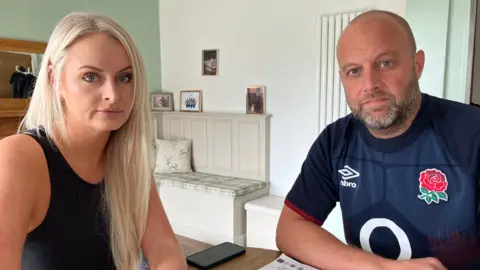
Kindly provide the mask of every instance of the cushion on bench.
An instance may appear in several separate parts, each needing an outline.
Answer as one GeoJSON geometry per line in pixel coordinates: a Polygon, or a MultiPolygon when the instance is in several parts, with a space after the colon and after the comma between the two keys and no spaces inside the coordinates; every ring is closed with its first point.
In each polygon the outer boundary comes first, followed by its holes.
{"type": "Polygon", "coordinates": [[[234,197],[241,196],[267,187],[267,183],[262,181],[233,177],[210,174],[198,172],[189,172],[185,173],[154,173],[156,184],[159,186],[163,185],[171,187],[175,187],[195,190],[208,193],[212,193],[223,196],[234,197]]]}

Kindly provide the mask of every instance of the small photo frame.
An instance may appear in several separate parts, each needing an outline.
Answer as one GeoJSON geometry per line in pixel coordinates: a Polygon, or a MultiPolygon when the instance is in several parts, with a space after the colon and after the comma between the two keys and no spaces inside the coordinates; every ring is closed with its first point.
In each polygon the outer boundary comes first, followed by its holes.
{"type": "Polygon", "coordinates": [[[217,76],[218,74],[218,56],[219,50],[217,49],[211,49],[209,50],[202,50],[202,75],[205,76],[217,76]]]}
{"type": "Polygon", "coordinates": [[[202,91],[200,90],[182,90],[180,93],[180,111],[185,112],[202,112],[202,101],[203,103],[202,96],[202,91]]]}
{"type": "Polygon", "coordinates": [[[174,109],[174,98],[173,93],[159,92],[153,92],[151,93],[150,94],[150,107],[152,111],[173,111],[174,109]]]}
{"type": "Polygon", "coordinates": [[[265,112],[265,86],[251,86],[247,88],[246,101],[246,113],[249,114],[264,114],[265,112]]]}

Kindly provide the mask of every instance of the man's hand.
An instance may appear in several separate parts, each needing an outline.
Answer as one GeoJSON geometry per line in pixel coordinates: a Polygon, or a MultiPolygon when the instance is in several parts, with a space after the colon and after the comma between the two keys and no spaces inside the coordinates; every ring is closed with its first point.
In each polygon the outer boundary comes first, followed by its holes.
{"type": "Polygon", "coordinates": [[[447,269],[438,259],[430,257],[426,258],[416,259],[407,260],[393,261],[388,261],[388,265],[386,265],[385,269],[394,270],[406,270],[410,269],[427,270],[447,270],[447,269]]]}

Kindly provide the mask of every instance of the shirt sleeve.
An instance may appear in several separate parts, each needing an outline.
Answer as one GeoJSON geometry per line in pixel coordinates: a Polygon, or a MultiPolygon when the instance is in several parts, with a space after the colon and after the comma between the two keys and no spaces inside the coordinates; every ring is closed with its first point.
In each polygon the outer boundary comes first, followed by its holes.
{"type": "Polygon", "coordinates": [[[332,137],[329,133],[328,127],[318,137],[311,147],[303,163],[299,174],[291,189],[286,196],[285,205],[306,219],[322,225],[325,220],[335,206],[338,199],[338,191],[332,180],[332,171],[330,147],[332,143],[330,138],[332,137]]]}
{"type": "Polygon", "coordinates": [[[477,199],[476,206],[477,208],[476,215],[478,227],[478,235],[480,238],[480,180],[478,177],[477,179],[477,184],[476,193],[477,199]]]}

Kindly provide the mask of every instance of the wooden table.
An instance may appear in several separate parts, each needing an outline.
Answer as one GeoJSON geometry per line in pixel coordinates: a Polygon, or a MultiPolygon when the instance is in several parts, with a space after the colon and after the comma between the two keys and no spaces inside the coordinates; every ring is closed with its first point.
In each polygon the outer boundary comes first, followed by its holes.
{"type": "MultiPolygon", "coordinates": [[[[270,263],[280,256],[281,252],[274,250],[247,247],[245,254],[238,257],[218,266],[212,269],[224,269],[247,270],[257,270],[262,267],[270,263]]],[[[180,243],[183,252],[185,256],[188,256],[195,253],[206,249],[212,246],[212,245],[178,235],[177,234],[177,238],[180,243]]],[[[188,269],[197,269],[197,268],[190,266],[188,269]]]]}

